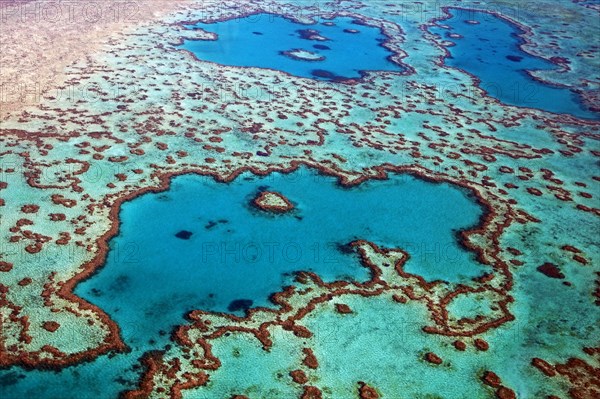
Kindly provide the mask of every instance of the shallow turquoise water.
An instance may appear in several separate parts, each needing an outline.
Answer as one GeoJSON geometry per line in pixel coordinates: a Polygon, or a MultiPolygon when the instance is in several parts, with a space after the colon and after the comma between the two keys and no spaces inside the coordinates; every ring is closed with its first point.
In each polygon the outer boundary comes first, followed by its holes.
{"type": "Polygon", "coordinates": [[[473,256],[458,247],[454,231],[475,225],[482,210],[463,190],[448,185],[426,182],[407,175],[391,175],[389,180],[367,182],[352,188],[341,188],[334,178],[322,176],[310,169],[301,169],[289,175],[274,173],[264,178],[245,173],[230,184],[218,183],[209,178],[196,175],[186,175],[174,178],[170,190],[156,194],[147,194],[123,205],[120,215],[122,223],[120,233],[110,241],[111,250],[105,267],[91,278],[76,287],[75,293],[105,310],[121,327],[123,339],[132,349],[131,353],[118,355],[110,359],[104,356],[91,363],[68,368],[59,373],[32,371],[25,373],[15,368],[0,372],[0,378],[8,379],[0,391],[1,397],[74,398],[113,398],[122,389],[133,386],[138,372],[130,369],[145,351],[165,347],[172,327],[181,324],[185,313],[193,309],[226,311],[233,300],[250,299],[254,306],[271,306],[268,298],[270,294],[293,282],[292,271],[312,270],[326,280],[365,280],[370,276],[354,253],[340,250],[338,246],[357,239],[366,239],[386,248],[401,247],[412,255],[405,268],[429,279],[444,279],[457,282],[482,274],[487,269],[473,261],[473,256]],[[248,204],[258,191],[266,188],[284,193],[297,207],[290,213],[276,216],[256,210],[248,204]],[[176,236],[182,229],[192,233],[188,240],[176,236]],[[9,376],[24,376],[8,382],[9,376]]]}
{"type": "Polygon", "coordinates": [[[355,24],[352,19],[339,17],[331,20],[335,25],[331,26],[320,23],[308,25],[294,22],[288,19],[270,14],[260,14],[209,24],[201,23],[187,26],[191,29],[195,27],[218,34],[218,41],[186,40],[181,47],[192,52],[199,59],[224,65],[276,69],[297,76],[325,80],[355,78],[361,78],[361,71],[403,71],[399,65],[387,59],[392,53],[380,45],[385,39],[379,28],[355,24]],[[326,57],[321,61],[309,61],[292,59],[280,53],[295,49],[302,49],[326,57]],[[304,39],[301,30],[316,30],[326,41],[304,39]],[[315,70],[325,71],[330,73],[314,74],[315,70]],[[344,30],[359,30],[356,34],[344,30]]]}
{"type": "MultiPolygon", "coordinates": [[[[578,288],[566,287],[560,281],[549,279],[531,266],[515,269],[515,284],[522,289],[514,291],[515,301],[510,309],[517,319],[482,334],[492,349],[486,352],[477,352],[471,347],[464,352],[458,352],[451,343],[457,338],[431,335],[423,332],[423,326],[431,324],[425,302],[396,303],[386,295],[366,298],[356,295],[341,296],[331,302],[348,304],[354,313],[342,315],[336,312],[333,303],[322,304],[301,321],[315,336],[310,345],[319,361],[319,369],[308,373],[312,383],[321,388],[326,399],[356,399],[357,381],[365,381],[378,389],[382,398],[442,398],[446,399],[495,398],[495,394],[477,378],[485,370],[494,370],[506,385],[515,390],[518,398],[547,398],[550,394],[566,398],[564,382],[559,379],[549,379],[530,365],[532,357],[539,357],[554,362],[562,362],[572,356],[582,357],[581,347],[596,345],[600,308],[591,305],[589,294],[594,288],[594,270],[578,267],[567,269],[568,279],[578,288]],[[441,357],[445,363],[439,368],[421,360],[426,351],[432,351],[441,357]]],[[[289,347],[291,333],[275,330],[273,336],[275,344],[269,352],[262,350],[261,345],[253,336],[233,334],[216,341],[213,347],[217,356],[223,361],[223,368],[217,370],[206,387],[184,391],[184,399],[228,398],[243,393],[254,399],[296,398],[298,386],[290,383],[289,371],[298,368],[300,351],[289,347]]],[[[487,314],[493,303],[485,297],[452,301],[448,309],[451,318],[471,317],[476,313],[487,314]]]]}
{"type": "Polygon", "coordinates": [[[524,41],[518,35],[524,33],[519,27],[499,17],[480,11],[472,10],[450,9],[451,18],[440,22],[441,25],[447,25],[449,29],[438,27],[431,28],[430,32],[438,34],[445,40],[453,42],[454,46],[448,47],[451,56],[444,61],[447,65],[465,70],[481,80],[480,86],[491,96],[500,100],[506,104],[539,109],[555,113],[564,113],[587,119],[599,119],[600,115],[584,109],[576,94],[566,88],[549,85],[533,79],[526,71],[555,69],[560,68],[547,60],[528,54],[518,47],[524,41]],[[448,34],[459,34],[461,38],[452,37],[448,34]],[[465,21],[476,21],[480,24],[473,24],[465,21]]]}

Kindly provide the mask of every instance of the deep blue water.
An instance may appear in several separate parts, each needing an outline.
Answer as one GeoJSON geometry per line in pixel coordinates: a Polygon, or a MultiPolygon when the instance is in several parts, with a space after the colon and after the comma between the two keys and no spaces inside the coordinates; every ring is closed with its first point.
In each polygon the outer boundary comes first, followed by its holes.
{"type": "Polygon", "coordinates": [[[121,206],[121,232],[110,241],[111,249],[105,267],[75,288],[75,293],[104,309],[121,328],[123,340],[132,348],[132,353],[101,357],[92,363],[67,368],[59,373],[13,369],[0,371],[0,398],[114,398],[120,390],[133,387],[138,373],[132,367],[143,353],[167,345],[171,328],[183,322],[184,314],[193,309],[243,313],[243,305],[272,306],[268,300],[270,294],[293,282],[292,271],[312,270],[326,280],[366,280],[369,276],[368,270],[361,265],[356,254],[338,246],[357,239],[366,239],[386,248],[401,247],[412,255],[404,269],[429,278],[460,282],[489,270],[476,263],[472,255],[458,246],[455,231],[476,224],[482,210],[464,191],[446,184],[435,184],[404,175],[392,175],[387,181],[369,181],[352,188],[341,188],[334,178],[322,176],[309,169],[301,169],[289,175],[275,173],[263,178],[246,173],[227,185],[198,175],[186,175],[174,178],[170,189],[162,193],[144,195],[121,206]],[[283,193],[296,205],[295,210],[283,215],[272,215],[255,209],[248,204],[259,190],[268,189],[283,193]]]}
{"type": "Polygon", "coordinates": [[[587,110],[582,105],[577,95],[567,88],[550,85],[533,79],[526,71],[555,69],[559,67],[545,59],[531,55],[521,50],[519,46],[524,40],[517,35],[524,33],[519,27],[502,18],[480,11],[472,10],[450,9],[451,18],[440,22],[441,25],[447,25],[450,29],[435,26],[429,31],[440,35],[443,39],[455,42],[454,46],[448,48],[451,56],[444,61],[447,65],[463,69],[479,78],[481,82],[480,86],[492,96],[507,104],[517,106],[535,108],[555,113],[564,113],[587,119],[599,119],[600,115],[587,110]],[[462,38],[449,37],[449,34],[460,34],[462,38]],[[480,24],[470,24],[468,20],[475,20],[480,24]]]}
{"type": "Polygon", "coordinates": [[[387,59],[392,53],[380,45],[386,38],[377,27],[355,24],[352,19],[339,17],[331,20],[333,26],[320,23],[308,25],[297,23],[288,19],[270,14],[258,14],[239,19],[234,19],[210,24],[200,23],[188,26],[191,30],[195,27],[218,34],[218,40],[212,41],[186,40],[181,47],[192,52],[199,59],[232,66],[276,69],[297,76],[322,80],[361,78],[361,71],[403,71],[399,65],[387,59]],[[293,59],[281,53],[299,48],[326,58],[321,61],[309,61],[293,59]],[[307,30],[315,30],[327,41],[311,40],[302,33],[307,30]],[[346,30],[359,30],[352,34],[346,30]]]}

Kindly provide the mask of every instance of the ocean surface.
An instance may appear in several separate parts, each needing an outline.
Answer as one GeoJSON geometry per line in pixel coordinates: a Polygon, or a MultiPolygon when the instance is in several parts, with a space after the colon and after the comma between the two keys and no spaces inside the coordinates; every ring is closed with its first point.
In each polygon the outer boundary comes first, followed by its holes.
{"type": "Polygon", "coordinates": [[[122,205],[120,214],[121,224],[119,234],[110,241],[110,250],[106,264],[93,276],[76,287],[75,294],[100,307],[120,326],[124,342],[132,349],[131,353],[100,357],[93,362],[67,368],[58,373],[12,369],[0,373],[4,385],[0,392],[7,397],[81,398],[81,392],[89,392],[89,398],[112,398],[121,390],[135,386],[137,371],[131,368],[144,352],[164,347],[174,326],[185,323],[184,314],[195,309],[232,313],[242,316],[247,306],[272,306],[268,296],[292,284],[294,271],[313,271],[326,281],[364,281],[370,278],[369,270],[361,265],[357,254],[343,246],[357,239],[366,239],[384,248],[403,248],[411,257],[405,266],[406,271],[420,274],[429,280],[440,279],[453,282],[463,282],[488,270],[457,244],[456,232],[475,225],[483,211],[465,191],[447,184],[426,182],[408,175],[391,175],[389,180],[372,180],[350,188],[341,187],[335,178],[323,176],[311,169],[302,168],[291,174],[274,173],[265,177],[245,173],[230,183],[219,183],[208,177],[189,175],[174,177],[169,191],[144,195],[122,205]],[[276,191],[286,196],[296,207],[288,213],[276,215],[256,209],[249,203],[262,190],[276,191]]]}
{"type": "Polygon", "coordinates": [[[341,17],[315,24],[300,24],[289,19],[271,14],[259,14],[210,24],[200,23],[186,26],[190,29],[200,28],[206,31],[216,33],[218,37],[216,41],[196,40],[186,40],[181,47],[193,53],[198,59],[231,66],[276,69],[296,76],[324,80],[360,78],[362,71],[403,71],[402,67],[387,58],[393,54],[381,45],[386,39],[379,28],[354,23],[352,18],[341,17]],[[324,58],[318,61],[291,58],[283,53],[299,48],[324,58]]]}
{"type": "MultiPolygon", "coordinates": [[[[157,90],[179,89],[160,99],[178,111],[171,116],[153,115],[155,103],[139,104],[133,98],[127,106],[147,107],[131,129],[142,130],[164,116],[164,130],[144,132],[156,140],[139,165],[186,169],[182,164],[161,164],[164,155],[152,146],[164,140],[169,153],[188,152],[200,161],[213,148],[189,141],[180,126],[210,134],[213,127],[239,120],[235,106],[219,114],[175,100],[184,89],[179,69],[170,76],[166,66],[189,61],[188,73],[206,61],[240,69],[227,84],[254,82],[246,67],[274,70],[273,82],[287,73],[295,81],[332,82],[328,88],[356,88],[356,104],[343,122],[349,135],[327,123],[324,149],[311,145],[280,145],[269,157],[256,158],[266,163],[305,157],[309,153],[357,172],[384,162],[440,166],[450,176],[480,188],[490,182],[507,188],[497,203],[514,198],[514,212],[523,211],[541,221],[521,224],[515,220],[498,239],[499,256],[510,265],[510,312],[516,319],[477,335],[490,342],[490,351],[475,350],[471,338],[426,334],[422,327],[431,326],[432,304],[422,297],[400,305],[387,294],[375,296],[343,295],[316,307],[299,322],[315,335],[305,340],[280,327],[271,330],[274,345],[267,351],[249,334],[226,333],[212,349],[223,365],[212,373],[206,387],[183,391],[185,399],[229,398],[241,391],[253,398],[275,399],[301,397],[301,385],[292,383],[288,372],[301,366],[300,349],[310,346],[321,363],[308,382],[323,389],[325,398],[356,398],[357,381],[369,381],[389,398],[486,398],[496,394],[480,381],[484,370],[493,370],[523,398],[547,397],[565,387],[560,377],[550,380],[530,365],[534,356],[558,363],[582,354],[581,347],[596,345],[600,307],[595,306],[597,249],[593,208],[597,210],[596,143],[583,123],[552,121],[550,128],[540,126],[543,116],[531,114],[514,124],[494,119],[494,140],[466,133],[480,127],[484,114],[462,101],[455,116],[462,124],[444,126],[443,117],[456,110],[425,96],[416,111],[383,118],[388,104],[357,86],[346,86],[341,81],[362,78],[366,72],[404,73],[405,69],[391,60],[382,30],[342,16],[305,25],[274,14],[258,14],[220,22],[187,24],[186,29],[201,29],[218,34],[217,40],[185,40],[176,48],[190,52],[200,61],[154,46],[164,60],[152,53],[143,68],[169,76],[157,90]],[[389,131],[358,131],[352,125],[365,125],[374,118],[390,120],[389,131]],[[550,278],[536,269],[543,262],[556,262],[564,278],[550,278]],[[545,167],[556,173],[557,189],[539,177],[545,167]],[[575,263],[566,245],[578,246],[587,265],[575,263]],[[422,359],[430,351],[439,355],[444,364],[434,366],[422,359]],[[554,133],[559,127],[576,139],[564,145],[554,133]],[[341,315],[332,306],[339,301],[349,306],[353,312],[341,315]],[[452,346],[453,339],[465,340],[469,346],[463,353],[452,346]],[[574,197],[559,203],[556,194],[562,187],[574,197]],[[412,139],[422,152],[418,157],[407,150],[412,139]],[[518,248],[520,255],[508,255],[504,249],[518,248]],[[501,165],[514,167],[512,173],[501,173],[501,165]],[[526,190],[539,186],[540,197],[526,190]],[[177,134],[162,134],[172,127],[177,134]]],[[[430,182],[407,174],[390,174],[387,180],[370,180],[349,188],[307,166],[290,173],[259,176],[246,172],[227,184],[194,173],[173,177],[168,191],[147,193],[121,205],[119,233],[110,240],[106,263],[92,276],[75,287],[74,293],[105,311],[118,326],[130,352],[106,355],[56,372],[15,367],[0,370],[0,399],[110,399],[137,387],[142,371],[139,360],[145,353],[174,345],[169,336],[174,327],[187,323],[186,314],[195,309],[244,316],[252,307],[275,307],[269,297],[294,283],[297,271],[312,271],[325,281],[366,281],[372,276],[349,243],[364,239],[384,248],[397,248],[409,253],[403,270],[446,287],[472,284],[472,279],[492,271],[459,243],[459,233],[477,225],[485,211],[469,191],[450,184],[430,182]],[[257,209],[251,202],[263,191],[279,192],[295,206],[281,215],[257,209]]],[[[427,29],[449,43],[445,65],[471,73],[490,96],[505,104],[596,120],[600,116],[585,109],[575,91],[533,79],[530,71],[559,69],[556,64],[521,50],[523,30],[511,22],[482,11],[451,9],[452,16],[427,29]]],[[[460,295],[447,306],[448,317],[458,320],[498,316],[498,296],[491,289],[460,295]]],[[[232,151],[269,145],[267,140],[243,136],[238,127],[223,135],[223,159],[232,151]]],[[[424,67],[440,50],[429,41],[426,55],[416,48],[429,39],[420,37],[405,61],[421,70],[447,73],[448,69],[424,67]]],[[[93,342],[95,337],[65,323],[53,336],[58,347],[69,347],[68,342],[93,342]]],[[[130,150],[132,132],[125,126],[113,132],[122,142],[93,138],[106,144],[108,157],[130,150]]],[[[435,85],[439,75],[417,73],[394,82],[381,81],[391,92],[407,81],[435,85]]],[[[68,140],[43,147],[45,152],[74,150],[96,161],[83,144],[76,148],[68,140]]],[[[104,182],[85,192],[95,199],[108,194],[104,182]]],[[[17,199],[26,198],[31,188],[22,180],[17,199]]],[[[260,113],[247,112],[248,121],[264,122],[260,113]]],[[[97,120],[107,116],[108,105],[99,104],[97,120]]],[[[37,200],[46,207],[49,195],[43,191],[37,200]]],[[[291,128],[314,127],[309,115],[305,123],[291,128]]],[[[23,289],[26,307],[32,294],[23,289]]],[[[123,168],[136,164],[132,155],[123,168]]],[[[495,115],[515,111],[507,106],[495,115]]],[[[409,28],[425,35],[415,23],[409,28]]],[[[62,129],[62,114],[55,119],[62,129]]],[[[52,165],[41,157],[40,165],[52,165]]]]}
{"type": "Polygon", "coordinates": [[[599,114],[586,110],[581,103],[577,94],[567,88],[557,86],[534,79],[527,71],[557,69],[561,67],[545,59],[534,56],[522,50],[519,46],[525,42],[521,36],[525,32],[518,26],[503,18],[481,11],[456,9],[452,8],[448,10],[453,17],[439,22],[440,26],[429,29],[433,33],[439,34],[443,40],[451,41],[455,44],[447,48],[451,55],[444,60],[447,65],[465,70],[480,80],[480,85],[490,96],[498,99],[506,104],[543,110],[555,113],[568,114],[587,119],[600,119],[599,114]]]}

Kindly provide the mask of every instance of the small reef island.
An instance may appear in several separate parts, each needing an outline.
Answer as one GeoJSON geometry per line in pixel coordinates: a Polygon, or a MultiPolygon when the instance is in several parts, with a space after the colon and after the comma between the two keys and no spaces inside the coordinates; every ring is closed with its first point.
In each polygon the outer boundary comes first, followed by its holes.
{"type": "Polygon", "coordinates": [[[322,55],[306,50],[300,49],[291,49],[293,50],[283,51],[281,54],[290,58],[301,61],[322,61],[326,59],[326,57],[322,55]]]}
{"type": "Polygon", "coordinates": [[[302,29],[297,31],[302,39],[306,40],[317,41],[328,41],[331,40],[327,37],[322,35],[321,32],[315,29],[302,29]]]}
{"type": "Polygon", "coordinates": [[[256,208],[266,212],[277,213],[285,213],[290,211],[294,209],[294,205],[282,194],[277,192],[267,191],[262,191],[251,201],[252,205],[256,208]]]}
{"type": "Polygon", "coordinates": [[[600,58],[599,0],[368,1],[228,0],[45,1],[8,0],[0,8],[0,399],[594,399],[600,396],[600,58]]]}

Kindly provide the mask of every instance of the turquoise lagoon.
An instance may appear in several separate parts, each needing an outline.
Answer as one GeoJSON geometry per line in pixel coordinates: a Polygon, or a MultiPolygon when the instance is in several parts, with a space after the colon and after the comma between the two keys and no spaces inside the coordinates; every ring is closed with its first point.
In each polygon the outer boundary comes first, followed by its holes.
{"type": "Polygon", "coordinates": [[[266,68],[280,70],[296,76],[324,80],[336,80],[362,77],[362,71],[403,71],[402,67],[387,58],[393,53],[380,45],[386,38],[378,27],[355,24],[352,18],[337,18],[317,24],[302,24],[283,17],[270,14],[259,14],[210,24],[200,23],[186,26],[190,29],[198,28],[218,34],[218,39],[214,41],[200,40],[187,40],[180,47],[193,53],[198,59],[229,66],[266,68]],[[311,61],[291,58],[281,53],[299,48],[325,58],[320,61],[311,61]],[[314,31],[312,37],[307,31],[314,31]],[[317,36],[325,40],[316,40],[317,36]]]}
{"type": "Polygon", "coordinates": [[[162,348],[169,343],[169,333],[174,326],[184,323],[184,314],[193,309],[228,312],[242,315],[251,302],[252,306],[271,306],[269,295],[293,283],[293,271],[312,270],[327,281],[342,279],[363,281],[369,278],[369,271],[360,264],[357,254],[343,246],[356,239],[367,239],[385,248],[404,248],[411,256],[404,269],[422,275],[429,280],[440,279],[452,282],[463,282],[488,270],[474,260],[473,255],[463,250],[457,242],[456,231],[476,225],[483,210],[461,189],[442,183],[431,183],[406,175],[391,174],[389,180],[372,180],[350,188],[341,187],[335,178],[320,175],[311,169],[302,168],[290,174],[273,173],[263,178],[247,173],[226,184],[198,175],[185,175],[173,178],[169,191],[144,195],[124,204],[120,212],[121,224],[120,233],[110,241],[110,252],[105,266],[93,276],[76,287],[75,293],[105,310],[121,328],[123,340],[133,350],[129,353],[101,357],[93,362],[67,368],[58,373],[33,370],[26,373],[14,368],[0,372],[2,398],[81,398],[84,391],[91,398],[113,398],[121,390],[134,387],[139,373],[134,367],[142,354],[149,350],[162,348]],[[294,203],[295,209],[287,214],[275,215],[254,209],[249,203],[258,192],[266,189],[281,192],[294,203]]]}
{"type": "Polygon", "coordinates": [[[480,86],[492,97],[496,98],[506,104],[539,109],[553,113],[568,114],[587,119],[600,119],[599,114],[586,110],[578,99],[578,95],[567,88],[547,84],[533,78],[526,71],[558,69],[559,67],[548,60],[526,53],[518,47],[525,41],[520,35],[525,32],[516,25],[504,19],[482,11],[450,8],[451,18],[438,22],[447,28],[439,26],[429,28],[431,32],[440,35],[443,40],[451,41],[455,44],[447,48],[451,55],[445,59],[445,64],[468,72],[481,80],[480,86]]]}

